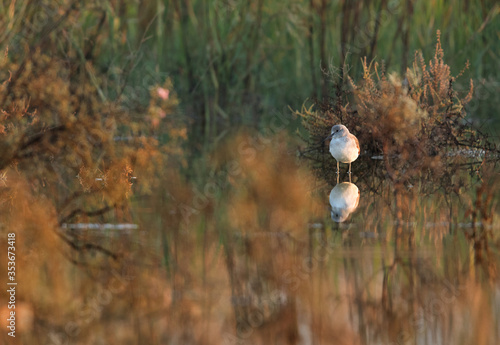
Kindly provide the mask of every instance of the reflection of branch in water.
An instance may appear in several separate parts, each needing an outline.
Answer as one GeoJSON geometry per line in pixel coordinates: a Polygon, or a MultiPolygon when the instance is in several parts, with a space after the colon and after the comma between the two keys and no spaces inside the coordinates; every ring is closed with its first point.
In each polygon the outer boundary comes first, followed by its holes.
{"type": "Polygon", "coordinates": [[[66,223],[73,219],[75,217],[79,215],[82,215],[88,217],[93,217],[97,216],[102,215],[112,210],[112,209],[116,207],[116,205],[109,205],[100,209],[92,211],[87,211],[79,208],[72,211],[71,213],[64,217],[59,220],[59,225],[62,226],[62,224],[66,223]]]}
{"type": "Polygon", "coordinates": [[[70,239],[66,236],[58,232],[58,236],[65,242],[69,245],[71,246],[71,248],[77,251],[82,252],[94,250],[102,253],[110,257],[114,260],[118,260],[118,255],[103,247],[97,244],[86,242],[88,243],[84,243],[80,244],[70,239]]]}
{"type": "MultiPolygon", "coordinates": [[[[101,246],[97,244],[87,242],[85,243],[78,243],[78,236],[76,236],[74,232],[70,232],[74,239],[70,239],[69,237],[58,231],[57,233],[60,238],[69,245],[73,249],[77,251],[82,252],[94,250],[102,253],[110,257],[114,260],[118,260],[118,255],[101,246]]],[[[117,205],[109,205],[97,210],[91,211],[84,210],[80,208],[74,210],[67,215],[59,220],[59,226],[62,228],[64,224],[73,219],[77,216],[82,215],[86,217],[94,217],[106,214],[113,209],[117,205]]]]}

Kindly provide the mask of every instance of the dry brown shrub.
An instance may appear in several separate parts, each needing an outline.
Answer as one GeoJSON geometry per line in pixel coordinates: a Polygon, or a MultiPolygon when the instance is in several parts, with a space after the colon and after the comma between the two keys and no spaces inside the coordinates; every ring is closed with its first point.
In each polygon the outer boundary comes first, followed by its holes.
{"type": "Polygon", "coordinates": [[[463,69],[456,77],[451,74],[451,68],[444,61],[444,55],[438,31],[434,57],[427,64],[421,53],[417,52],[412,67],[408,68],[405,79],[394,73],[386,74],[384,67],[375,62],[368,63],[365,58],[362,62],[364,73],[361,81],[357,82],[347,76],[349,88],[343,90],[337,98],[318,103],[316,108],[305,108],[295,113],[303,117],[304,126],[309,133],[308,148],[301,153],[314,160],[321,173],[328,150],[324,141],[332,125],[343,123],[360,141],[362,157],[356,164],[374,155],[383,155],[385,170],[394,181],[406,180],[427,171],[437,176],[452,162],[452,158],[473,156],[484,151],[495,152],[495,147],[478,131],[472,128],[466,118],[465,105],[471,100],[473,89],[472,80],[468,94],[462,95],[454,89],[455,80],[463,74],[463,69]]]}

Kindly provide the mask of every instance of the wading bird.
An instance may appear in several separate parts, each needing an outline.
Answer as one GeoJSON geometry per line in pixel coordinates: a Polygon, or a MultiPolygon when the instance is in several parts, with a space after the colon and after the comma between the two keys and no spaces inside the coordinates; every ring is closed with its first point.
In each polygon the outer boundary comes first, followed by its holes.
{"type": "Polygon", "coordinates": [[[350,133],[348,129],[343,125],[334,125],[331,130],[331,134],[324,141],[331,139],[329,147],[330,152],[337,162],[337,174],[339,174],[339,162],[345,163],[349,163],[349,169],[348,174],[351,174],[351,163],[357,159],[360,152],[360,148],[358,140],[354,135],[350,133]]]}

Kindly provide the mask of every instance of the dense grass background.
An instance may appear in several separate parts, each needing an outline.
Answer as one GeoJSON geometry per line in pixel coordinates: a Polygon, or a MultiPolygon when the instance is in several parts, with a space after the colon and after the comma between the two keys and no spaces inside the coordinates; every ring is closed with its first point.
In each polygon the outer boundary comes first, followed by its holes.
{"type": "Polygon", "coordinates": [[[500,51],[500,7],[496,1],[480,0],[454,1],[376,0],[353,1],[299,0],[286,1],[262,0],[250,2],[238,0],[191,1],[169,0],[134,1],[130,0],[110,0],[80,4],[66,0],[54,2],[16,1],[0,5],[0,17],[6,30],[0,39],[2,50],[8,45],[14,58],[27,53],[49,37],[59,54],[68,56],[69,61],[75,54],[92,72],[105,98],[120,99],[127,108],[138,113],[148,105],[149,87],[171,77],[181,102],[181,113],[191,124],[191,135],[197,137],[202,133],[213,137],[232,124],[251,124],[256,126],[277,112],[287,112],[286,107],[298,108],[307,98],[325,98],[332,94],[331,85],[337,78],[338,67],[345,62],[350,66],[349,73],[356,81],[362,74],[360,59],[365,56],[384,63],[388,71],[404,72],[415,51],[422,50],[426,59],[433,55],[437,29],[441,30],[445,59],[457,75],[469,59],[471,66],[460,82],[467,88],[469,77],[475,81],[477,98],[469,105],[470,116],[480,123],[498,128],[500,122],[498,93],[500,89],[499,79],[500,51]],[[61,22],[53,20],[61,14],[61,22]]]}
{"type": "MultiPolygon", "coordinates": [[[[89,32],[100,31],[99,39],[105,40],[101,50],[96,53],[96,64],[107,73],[108,78],[124,78],[119,73],[129,62],[134,66],[127,81],[136,93],[138,86],[146,86],[156,80],[170,75],[180,96],[183,114],[196,124],[196,128],[207,134],[216,135],[227,124],[258,124],[260,120],[289,105],[296,109],[309,97],[324,98],[332,94],[331,86],[336,77],[335,70],[345,62],[350,66],[350,75],[357,80],[362,72],[360,60],[363,56],[385,63],[387,70],[403,73],[416,50],[422,50],[426,59],[433,55],[437,29],[441,30],[446,62],[452,67],[452,74],[459,74],[468,59],[472,66],[460,82],[467,88],[469,77],[475,81],[477,99],[470,106],[470,115],[479,121],[499,126],[498,104],[500,52],[499,37],[500,32],[499,5],[494,1],[389,1],[385,0],[347,1],[260,1],[250,2],[229,0],[203,1],[159,1],[106,1],[82,18],[85,25],[71,35],[89,37],[89,32]]],[[[137,97],[138,102],[144,101],[144,97],[137,97]]]]}

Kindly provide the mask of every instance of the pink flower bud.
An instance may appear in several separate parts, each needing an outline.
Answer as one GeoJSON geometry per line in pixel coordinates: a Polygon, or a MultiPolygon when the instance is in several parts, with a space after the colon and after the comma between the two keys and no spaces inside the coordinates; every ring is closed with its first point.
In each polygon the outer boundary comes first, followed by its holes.
{"type": "Polygon", "coordinates": [[[169,92],[171,92],[167,89],[166,89],[159,87],[157,90],[158,95],[161,99],[166,100],[169,98],[169,92]]]}

